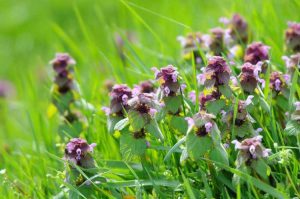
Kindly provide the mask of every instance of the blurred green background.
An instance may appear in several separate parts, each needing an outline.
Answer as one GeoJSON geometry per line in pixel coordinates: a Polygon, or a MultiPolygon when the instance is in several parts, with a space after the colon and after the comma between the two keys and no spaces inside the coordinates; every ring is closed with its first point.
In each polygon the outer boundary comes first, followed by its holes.
{"type": "MultiPolygon", "coordinates": [[[[72,1],[44,0],[34,1],[0,0],[0,79],[8,80],[15,88],[15,95],[7,99],[1,99],[0,110],[0,169],[6,169],[5,179],[0,187],[0,194],[13,197],[15,192],[22,195],[44,198],[59,192],[59,182],[56,174],[62,170],[62,164],[51,157],[49,153],[53,154],[59,157],[63,155],[56,142],[57,128],[59,121],[58,117],[49,119],[46,114],[49,103],[52,78],[52,69],[48,63],[54,56],[56,52],[69,52],[77,62],[76,71],[76,77],[81,86],[83,97],[96,106],[97,110],[108,103],[108,95],[103,85],[106,79],[115,79],[117,83],[125,82],[131,85],[143,79],[153,77],[152,72],[148,69],[154,66],[163,66],[171,63],[180,68],[177,64],[180,57],[180,46],[176,39],[177,35],[183,35],[192,31],[208,32],[210,28],[221,25],[218,21],[219,17],[224,16],[228,17],[237,12],[246,18],[253,33],[253,40],[260,40],[272,47],[271,54],[271,59],[280,70],[284,68],[281,59],[284,50],[283,41],[284,31],[287,21],[300,21],[300,1],[293,0],[235,1],[224,0],[196,1],[191,0],[153,1],[98,1],[84,0],[72,1]],[[137,40],[132,45],[125,40],[126,46],[127,66],[125,70],[118,54],[114,40],[115,34],[119,32],[123,37],[126,31],[133,33],[137,40]]],[[[97,159],[116,159],[120,158],[118,150],[116,145],[106,132],[104,115],[100,111],[95,118],[95,123],[90,132],[89,140],[98,143],[97,150],[97,159]]]]}

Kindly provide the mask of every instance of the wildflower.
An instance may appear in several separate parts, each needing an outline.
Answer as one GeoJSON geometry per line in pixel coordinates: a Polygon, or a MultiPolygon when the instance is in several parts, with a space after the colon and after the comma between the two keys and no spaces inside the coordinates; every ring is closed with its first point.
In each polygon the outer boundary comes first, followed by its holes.
{"type": "Polygon", "coordinates": [[[242,17],[238,14],[234,14],[229,24],[230,26],[229,31],[230,29],[229,35],[230,33],[231,38],[239,43],[247,43],[248,39],[248,25],[244,18],[242,17]]]}
{"type": "Polygon", "coordinates": [[[204,113],[206,112],[199,112],[191,118],[189,117],[185,118],[185,119],[188,123],[189,128],[193,130],[196,135],[200,137],[205,136],[212,131],[213,126],[215,125],[212,119],[216,118],[213,116],[215,115],[204,113]]]}
{"type": "Polygon", "coordinates": [[[226,62],[222,57],[217,56],[213,56],[208,60],[208,64],[204,72],[205,77],[205,81],[204,83],[206,87],[210,87],[214,86],[216,87],[220,85],[224,85],[228,84],[230,77],[230,75],[231,71],[226,62]]]}
{"type": "Polygon", "coordinates": [[[67,70],[69,70],[72,66],[76,64],[75,60],[71,57],[70,57],[68,53],[57,53],[55,57],[50,63],[53,67],[54,70],[59,74],[66,71],[67,70]]]}
{"type": "Polygon", "coordinates": [[[279,92],[283,90],[281,89],[283,89],[285,85],[285,81],[281,73],[277,72],[272,72],[270,78],[270,88],[274,91],[279,92]]]}
{"type": "Polygon", "coordinates": [[[257,160],[256,159],[268,157],[271,150],[269,149],[264,148],[264,147],[261,142],[262,142],[262,136],[259,135],[252,138],[245,139],[241,142],[234,140],[232,142],[235,146],[235,150],[239,150],[240,151],[238,156],[241,158],[237,158],[241,161],[237,163],[240,165],[243,163],[249,163],[253,160],[257,160]]]}
{"type": "Polygon", "coordinates": [[[283,56],[282,58],[285,62],[289,75],[293,76],[294,72],[297,68],[300,69],[300,53],[296,53],[298,54],[291,55],[290,57],[286,56],[283,56]]]}
{"type": "Polygon", "coordinates": [[[218,27],[216,28],[211,29],[211,35],[209,47],[211,51],[212,51],[214,55],[221,56],[224,51],[224,43],[223,38],[224,40],[224,30],[221,28],[218,27]]]}
{"type": "Polygon", "coordinates": [[[75,64],[76,63],[75,60],[66,53],[57,53],[55,57],[50,63],[56,73],[56,75],[54,81],[55,85],[57,86],[57,90],[59,94],[65,94],[72,90],[75,90],[76,88],[75,83],[72,76],[73,71],[73,67],[75,64]]]}
{"type": "Polygon", "coordinates": [[[176,96],[177,93],[180,87],[180,85],[178,81],[178,72],[176,68],[171,65],[164,67],[159,70],[157,68],[153,68],[153,69],[155,72],[155,77],[160,83],[160,87],[163,93],[163,96],[176,96]]]}
{"type": "Polygon", "coordinates": [[[193,55],[195,63],[198,65],[202,63],[202,60],[201,55],[199,51],[199,47],[202,50],[206,50],[207,48],[205,42],[205,41],[202,37],[201,33],[197,32],[195,33],[189,33],[186,37],[180,36],[177,37],[177,40],[180,42],[183,49],[183,57],[188,60],[192,58],[192,54],[193,55]]]}
{"type": "Polygon", "coordinates": [[[65,154],[64,159],[73,163],[84,168],[90,168],[94,167],[94,161],[91,155],[89,154],[94,151],[93,150],[96,145],[95,143],[89,145],[85,140],[78,138],[74,138],[70,140],[70,141],[66,146],[65,150],[65,154]]]}
{"type": "Polygon", "coordinates": [[[155,99],[153,94],[146,93],[142,93],[134,97],[128,101],[129,109],[138,112],[141,116],[142,117],[146,119],[150,119],[148,117],[154,118],[158,108],[159,108],[159,104],[155,99]]]}
{"type": "Polygon", "coordinates": [[[257,66],[253,65],[252,64],[247,62],[242,66],[242,70],[240,76],[239,74],[240,83],[244,91],[249,93],[253,93],[255,89],[257,86],[259,79],[258,75],[257,66]]]}
{"type": "Polygon", "coordinates": [[[196,101],[196,95],[195,91],[191,91],[188,96],[189,96],[189,98],[194,104],[196,101]]]}
{"type": "Polygon", "coordinates": [[[133,96],[135,96],[142,93],[151,93],[155,92],[155,88],[153,82],[152,82],[148,80],[149,81],[144,81],[139,84],[140,85],[135,85],[133,89],[132,88],[132,92],[133,96]]]}
{"type": "MultiPolygon", "coordinates": [[[[270,47],[263,44],[264,43],[258,42],[254,42],[247,47],[246,52],[244,58],[244,62],[249,62],[254,65],[261,61],[265,61],[269,59],[269,51],[270,47]]],[[[261,71],[264,72],[266,71],[261,71]]]]}
{"type": "Polygon", "coordinates": [[[295,52],[300,52],[300,23],[293,22],[289,22],[288,24],[288,28],[285,33],[285,39],[286,45],[288,50],[295,52]]]}
{"type": "Polygon", "coordinates": [[[127,105],[127,101],[132,98],[132,92],[130,88],[126,85],[122,84],[118,85],[114,85],[110,94],[111,99],[110,104],[110,114],[124,115],[123,110],[123,109],[127,110],[128,106],[127,105]]]}

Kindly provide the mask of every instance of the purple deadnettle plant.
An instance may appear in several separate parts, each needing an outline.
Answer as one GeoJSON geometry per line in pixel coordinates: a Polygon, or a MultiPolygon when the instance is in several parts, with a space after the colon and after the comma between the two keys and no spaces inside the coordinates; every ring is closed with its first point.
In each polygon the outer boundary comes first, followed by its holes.
{"type": "Polygon", "coordinates": [[[288,50],[295,53],[298,52],[300,52],[300,23],[293,22],[289,22],[288,24],[288,28],[285,33],[285,41],[287,49],[288,50]]]}
{"type": "Polygon", "coordinates": [[[224,30],[221,28],[217,27],[210,30],[211,34],[209,46],[209,48],[213,55],[220,56],[224,53],[224,30]]]}
{"type": "Polygon", "coordinates": [[[259,77],[259,72],[261,71],[261,67],[260,63],[255,65],[252,64],[248,62],[247,62],[242,66],[242,70],[239,76],[240,82],[241,85],[244,91],[251,94],[253,93],[258,84],[258,82],[262,83],[262,87],[264,87],[264,80],[259,77]]]}
{"type": "MultiPolygon", "coordinates": [[[[287,71],[288,74],[285,76],[286,82],[291,82],[287,80],[290,78],[291,79],[293,77],[296,70],[300,70],[300,53],[296,53],[298,54],[291,55],[290,57],[286,56],[283,56],[282,58],[285,62],[286,63],[287,71]]],[[[300,78],[298,78],[298,84],[300,84],[300,78]]]]}
{"type": "Polygon", "coordinates": [[[213,56],[208,60],[208,64],[204,72],[204,79],[205,77],[204,85],[209,88],[212,87],[217,87],[221,85],[227,85],[230,79],[230,77],[231,71],[224,58],[223,58],[219,56],[213,56]]]}
{"type": "Polygon", "coordinates": [[[153,93],[157,90],[156,89],[152,81],[148,80],[146,81],[144,81],[137,85],[136,84],[132,90],[132,95],[135,96],[136,96],[143,93],[153,93]]]}
{"type": "MultiPolygon", "coordinates": [[[[236,117],[234,123],[234,125],[236,136],[242,138],[246,136],[247,135],[254,135],[255,133],[251,123],[251,118],[247,111],[246,107],[252,103],[253,96],[251,95],[249,95],[245,101],[239,99],[238,106],[236,117]]],[[[232,128],[231,127],[233,122],[234,110],[232,109],[227,112],[223,112],[223,115],[222,120],[226,125],[226,127],[229,132],[232,128]]]]}
{"type": "Polygon", "coordinates": [[[262,144],[262,136],[260,135],[254,137],[245,139],[244,140],[240,142],[236,140],[234,140],[231,142],[235,145],[235,149],[240,151],[239,152],[237,158],[237,167],[240,168],[243,164],[247,165],[251,165],[252,161],[257,160],[261,158],[265,158],[268,157],[271,151],[270,149],[266,149],[262,144]]]}
{"type": "Polygon", "coordinates": [[[275,72],[277,71],[273,72],[272,71],[270,78],[270,87],[274,92],[278,93],[282,91],[286,88],[286,84],[285,80],[283,76],[280,72],[275,72]]]}
{"type": "Polygon", "coordinates": [[[107,114],[112,115],[116,114],[115,115],[124,117],[125,113],[125,112],[123,111],[128,110],[128,103],[127,105],[128,100],[132,98],[132,92],[130,88],[127,85],[123,84],[119,84],[121,85],[117,85],[113,86],[112,90],[110,93],[110,108],[105,110],[107,114]]]}
{"type": "Polygon", "coordinates": [[[248,25],[244,18],[242,17],[238,14],[234,14],[231,19],[230,21],[229,28],[229,33],[232,39],[238,43],[247,43],[248,39],[248,25]]]}
{"type": "Polygon", "coordinates": [[[269,60],[269,51],[270,47],[263,44],[264,43],[258,42],[254,42],[248,46],[245,53],[244,58],[244,62],[249,62],[254,65],[259,64],[257,63],[261,62],[263,63],[262,68],[262,73],[265,73],[267,68],[267,63],[264,62],[268,60],[269,60]]]}
{"type": "Polygon", "coordinates": [[[160,88],[158,92],[158,99],[164,102],[164,107],[165,111],[170,113],[171,114],[177,114],[180,112],[182,88],[179,82],[180,78],[179,74],[176,68],[171,65],[164,67],[159,70],[156,68],[152,68],[152,70],[154,70],[156,79],[159,83],[160,84],[160,88]]]}
{"type": "Polygon", "coordinates": [[[70,141],[66,146],[65,151],[64,160],[66,160],[66,172],[67,170],[66,180],[67,182],[72,184],[81,185],[85,180],[84,178],[77,169],[74,165],[78,166],[83,169],[90,169],[95,167],[95,162],[91,154],[93,150],[96,145],[95,143],[91,144],[88,144],[85,140],[78,138],[74,138],[70,140],[70,141]]]}
{"type": "Polygon", "coordinates": [[[198,67],[203,65],[203,61],[200,54],[199,49],[203,50],[201,51],[206,51],[208,50],[207,45],[205,38],[201,33],[197,32],[195,33],[188,33],[186,37],[182,36],[178,36],[177,39],[180,42],[183,49],[182,53],[185,60],[191,60],[193,56],[194,58],[195,63],[198,67]]]}

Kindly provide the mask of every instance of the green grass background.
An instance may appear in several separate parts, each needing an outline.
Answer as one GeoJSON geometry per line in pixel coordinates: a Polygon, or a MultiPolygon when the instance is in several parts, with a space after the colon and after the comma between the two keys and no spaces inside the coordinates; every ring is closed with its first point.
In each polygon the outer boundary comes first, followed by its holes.
{"type": "MultiPolygon", "coordinates": [[[[52,80],[52,69],[47,63],[54,57],[55,52],[68,52],[77,60],[76,77],[80,84],[83,96],[99,110],[102,105],[108,104],[108,95],[102,84],[107,79],[114,79],[119,83],[125,82],[131,86],[143,79],[154,77],[149,69],[154,66],[160,67],[171,63],[180,68],[177,64],[180,56],[180,44],[175,40],[177,36],[193,31],[207,32],[211,28],[219,26],[218,19],[222,16],[230,17],[233,13],[238,12],[246,18],[252,31],[253,40],[260,40],[271,46],[271,59],[278,69],[284,70],[281,58],[284,52],[283,39],[287,21],[300,21],[300,1],[294,0],[266,0],[240,1],[218,0],[201,1],[183,0],[124,1],[58,0],[19,1],[15,0],[8,1],[0,0],[0,79],[10,80],[16,88],[16,96],[12,99],[0,101],[0,169],[6,169],[6,175],[0,175],[0,195],[9,198],[15,198],[17,192],[21,197],[46,198],[59,193],[61,180],[56,178],[58,173],[63,170],[63,164],[54,158],[50,153],[58,157],[64,156],[57,144],[57,128],[59,121],[58,117],[48,119],[46,114],[49,103],[52,80]],[[135,33],[139,41],[136,45],[128,45],[127,54],[130,66],[125,70],[117,53],[113,40],[115,32],[123,32],[127,30],[135,33]]],[[[93,117],[93,123],[89,130],[88,141],[98,143],[95,153],[96,160],[107,159],[120,159],[120,155],[116,144],[106,131],[104,114],[100,112],[93,117]]]]}

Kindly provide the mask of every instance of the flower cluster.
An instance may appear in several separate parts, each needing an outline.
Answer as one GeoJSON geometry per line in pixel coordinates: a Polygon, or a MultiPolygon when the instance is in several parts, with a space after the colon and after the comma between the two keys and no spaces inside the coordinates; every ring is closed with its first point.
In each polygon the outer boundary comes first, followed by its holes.
{"type": "Polygon", "coordinates": [[[248,165],[254,160],[267,157],[271,151],[270,149],[266,149],[262,144],[262,136],[259,135],[252,138],[249,138],[245,139],[241,142],[234,140],[231,142],[235,145],[235,149],[238,150],[239,150],[238,159],[238,164],[237,166],[239,167],[244,163],[248,165]]]}
{"type": "Polygon", "coordinates": [[[180,86],[179,80],[178,77],[178,72],[176,68],[171,65],[164,67],[159,70],[157,68],[153,68],[153,69],[155,72],[155,79],[159,81],[161,90],[162,90],[162,96],[167,96],[165,97],[172,96],[176,96],[179,90],[180,86]]]}
{"type": "MultiPolygon", "coordinates": [[[[254,65],[260,62],[265,62],[263,61],[269,60],[269,51],[270,47],[263,44],[264,43],[258,42],[254,42],[248,46],[245,53],[244,58],[244,62],[249,62],[254,65]]],[[[265,69],[263,69],[262,72],[265,73],[265,69]]]]}
{"type": "Polygon", "coordinates": [[[85,117],[81,113],[79,109],[80,100],[80,94],[79,89],[75,80],[73,77],[74,70],[75,60],[66,53],[57,53],[54,59],[50,62],[55,72],[54,84],[52,90],[52,101],[55,106],[58,110],[64,120],[64,124],[60,126],[63,129],[69,125],[69,124],[78,122],[78,128],[74,128],[67,133],[74,134],[78,135],[83,129],[83,127],[87,125],[85,117]]]}
{"type": "Polygon", "coordinates": [[[244,18],[242,17],[238,14],[234,14],[232,17],[232,18],[229,23],[229,34],[233,41],[234,39],[235,43],[247,43],[248,39],[248,25],[244,18]]]}
{"type": "Polygon", "coordinates": [[[125,113],[124,111],[128,110],[128,103],[127,105],[128,100],[132,98],[132,92],[130,88],[126,85],[122,84],[118,85],[116,85],[112,87],[112,89],[110,93],[110,108],[106,108],[106,106],[104,109],[107,115],[116,115],[124,117],[125,113]]]}
{"type": "Polygon", "coordinates": [[[210,50],[213,54],[213,55],[220,56],[221,56],[224,51],[225,47],[224,46],[224,30],[221,28],[217,27],[210,30],[211,33],[209,46],[210,50]]]}
{"type": "Polygon", "coordinates": [[[192,118],[188,117],[185,118],[188,123],[189,129],[193,130],[193,131],[197,136],[202,137],[208,135],[211,131],[213,127],[215,124],[213,120],[215,117],[214,115],[201,111],[194,115],[192,118]]]}
{"type": "Polygon", "coordinates": [[[53,68],[56,73],[55,79],[54,82],[55,83],[57,87],[57,91],[61,94],[65,94],[70,91],[76,88],[73,80],[73,67],[75,64],[76,63],[75,60],[66,53],[58,53],[54,59],[49,63],[51,63],[53,68]]]}
{"type": "Polygon", "coordinates": [[[293,22],[289,22],[288,24],[288,28],[285,33],[285,40],[287,49],[293,52],[300,52],[300,23],[293,22]]]}
{"type": "Polygon", "coordinates": [[[139,84],[140,85],[135,85],[133,89],[132,90],[133,97],[134,96],[136,96],[143,93],[155,93],[156,90],[152,81],[148,80],[149,81],[144,81],[139,84]]]}
{"type": "Polygon", "coordinates": [[[221,85],[227,85],[230,79],[230,77],[231,71],[224,58],[223,58],[219,56],[213,56],[208,60],[208,64],[204,72],[204,79],[205,77],[204,85],[209,88],[212,87],[217,87],[221,85]]]}
{"type": "Polygon", "coordinates": [[[129,100],[128,103],[130,110],[133,110],[139,113],[141,117],[146,119],[147,120],[150,118],[148,117],[154,118],[157,111],[159,107],[159,103],[156,101],[155,96],[155,95],[148,93],[141,93],[129,100]]]}
{"type": "Polygon", "coordinates": [[[279,72],[275,72],[277,71],[273,72],[272,71],[270,78],[270,88],[274,91],[278,93],[284,89],[286,85],[285,80],[283,77],[283,75],[279,72]]]}
{"type": "Polygon", "coordinates": [[[247,62],[242,66],[242,70],[239,76],[240,82],[241,85],[244,91],[248,93],[253,93],[255,89],[257,86],[258,82],[262,83],[262,87],[264,87],[264,80],[259,77],[259,73],[261,70],[261,66],[260,64],[254,65],[248,62],[247,62]]]}
{"type": "Polygon", "coordinates": [[[93,148],[97,145],[94,143],[89,145],[85,140],[78,138],[74,138],[70,140],[70,141],[66,146],[65,151],[65,155],[64,159],[84,168],[90,168],[94,167],[94,161],[90,154],[92,151],[93,153],[93,148]]]}

